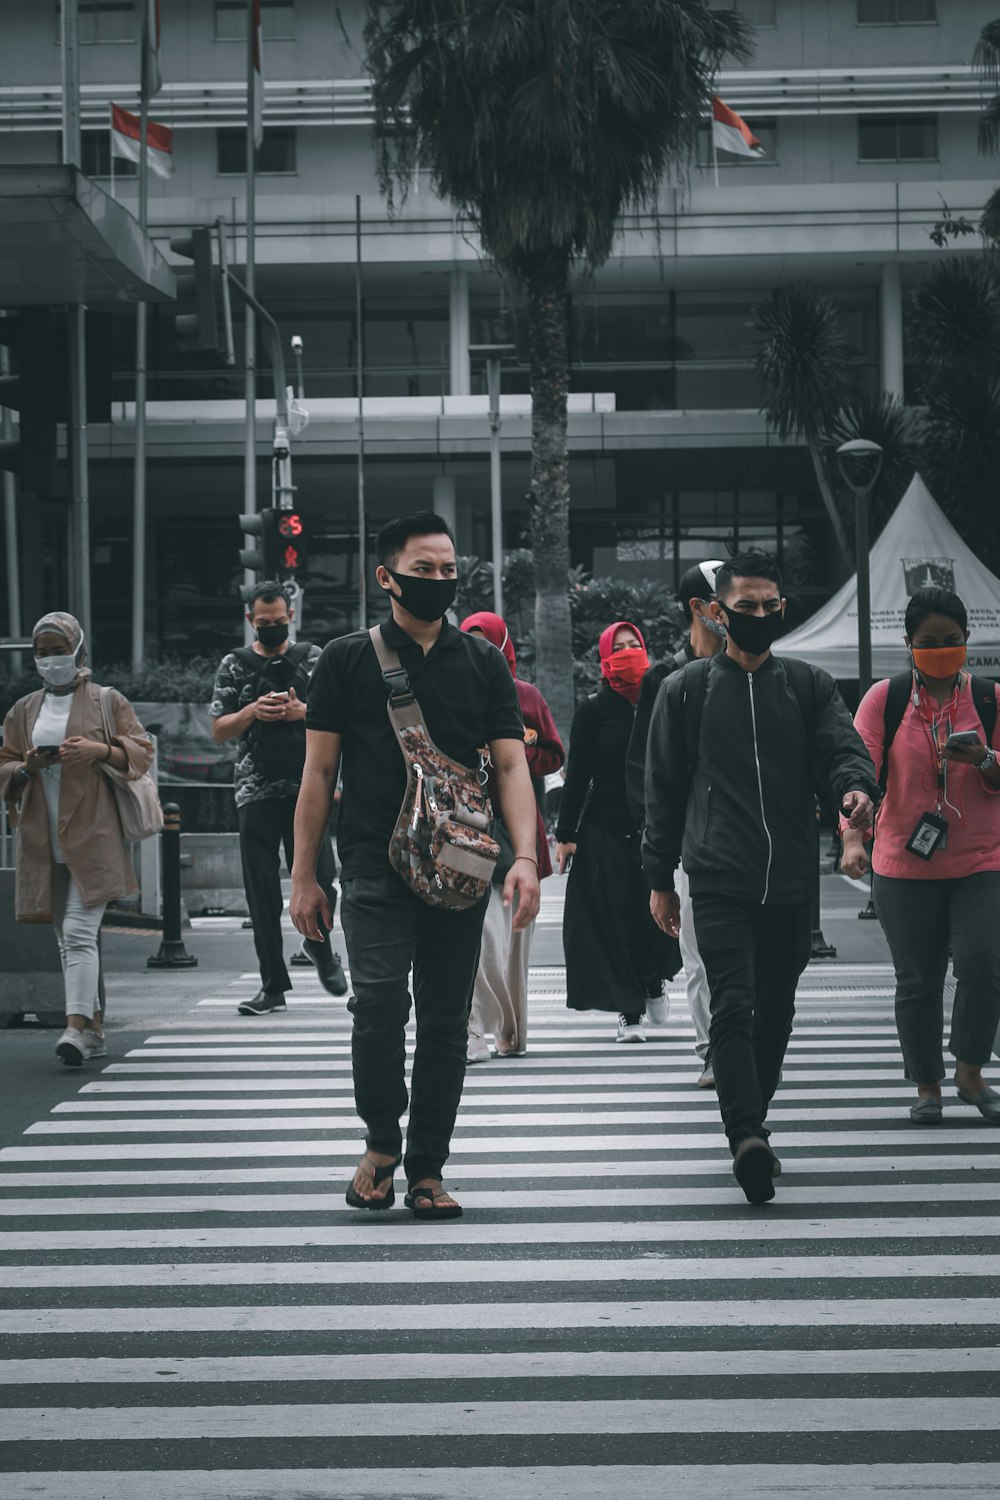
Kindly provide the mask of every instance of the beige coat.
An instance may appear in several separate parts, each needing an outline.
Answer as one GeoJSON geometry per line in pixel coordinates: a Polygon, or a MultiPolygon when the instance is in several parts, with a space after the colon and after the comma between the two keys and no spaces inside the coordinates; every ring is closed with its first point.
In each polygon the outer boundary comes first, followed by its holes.
{"type": "MultiPolygon", "coordinates": [[[[138,887],[128,850],[125,844],[110,783],[99,763],[85,762],[64,765],[61,769],[58,826],[59,844],[69,871],[79,885],[86,906],[110,901],[135,892],[138,887]]],[[[0,796],[7,797],[13,822],[18,829],[16,859],[16,914],[18,921],[42,923],[51,921],[51,845],[45,793],[39,776],[23,784],[16,775],[32,745],[32,732],[46,690],[41,689],[15,702],[5,719],[0,757],[0,796]]],[[[115,728],[114,743],[126,751],[129,779],[139,778],[152,764],[153,748],[127,699],[112,689],[109,706],[115,728]]],[[[66,735],[106,742],[99,687],[88,678],[75,688],[66,735]]]]}

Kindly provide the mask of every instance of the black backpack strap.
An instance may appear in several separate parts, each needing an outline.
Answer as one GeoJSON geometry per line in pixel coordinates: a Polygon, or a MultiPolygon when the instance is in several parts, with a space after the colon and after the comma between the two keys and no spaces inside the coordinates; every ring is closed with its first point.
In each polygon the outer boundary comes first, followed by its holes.
{"type": "Polygon", "coordinates": [[[813,740],[818,720],[817,703],[817,683],[815,673],[809,664],[799,659],[781,657],[787,678],[797,702],[810,744],[813,740]]]}
{"type": "Polygon", "coordinates": [[[704,705],[707,692],[707,680],[712,658],[702,658],[686,665],[683,669],[683,712],[687,766],[689,775],[693,774],[697,762],[704,705]]]}
{"type": "Polygon", "coordinates": [[[887,784],[889,751],[904,716],[913,691],[913,674],[909,671],[895,675],[889,679],[888,689],[883,711],[884,723],[884,734],[881,766],[878,775],[878,783],[881,790],[885,794],[887,784]]]}
{"type": "Polygon", "coordinates": [[[992,679],[974,677],[970,678],[970,687],[975,705],[983,727],[986,746],[991,748],[997,717],[996,684],[992,679]]]}

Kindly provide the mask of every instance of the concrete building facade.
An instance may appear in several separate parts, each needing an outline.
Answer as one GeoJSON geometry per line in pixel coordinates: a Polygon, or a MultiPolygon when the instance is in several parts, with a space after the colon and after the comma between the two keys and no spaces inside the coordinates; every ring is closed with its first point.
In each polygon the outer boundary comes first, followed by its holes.
{"type": "MultiPolygon", "coordinates": [[[[981,90],[969,63],[980,27],[997,12],[991,0],[729,0],[759,27],[753,64],[721,74],[717,91],[754,129],[768,152],[762,160],[720,159],[716,188],[707,125],[689,173],[661,190],[657,211],[624,221],[608,265],[573,288],[572,560],[591,570],[672,585],[691,559],[754,543],[777,551],[807,607],[823,601],[835,582],[827,527],[805,449],[767,433],[754,374],[751,307],[781,280],[805,280],[827,288],[844,307],[858,392],[905,391],[905,291],[941,254],[928,235],[943,206],[974,219],[993,186],[992,164],[976,154],[981,90]]],[[[501,340],[525,347],[521,297],[484,260],[474,234],[418,175],[392,218],[375,184],[371,109],[357,0],[264,0],[265,137],[257,178],[256,289],[283,333],[302,337],[308,429],[294,448],[294,479],[310,532],[305,627],[320,640],[356,620],[357,321],[355,307],[355,198],[361,198],[366,484],[371,529],[397,511],[434,505],[454,517],[463,554],[489,555],[488,433],[482,372],[469,361],[468,344],[501,340]]],[[[169,306],[150,312],[148,638],[157,652],[217,651],[233,634],[243,498],[242,323],[237,311],[237,368],[200,365],[178,348],[169,306]]],[[[163,7],[162,88],[150,113],[174,129],[175,175],[150,185],[150,234],[161,245],[193,226],[225,219],[228,256],[237,273],[247,260],[243,146],[246,7],[242,0],[175,0],[163,7]]],[[[94,621],[104,656],[128,656],[134,374],[133,314],[112,313],[113,420],[90,427],[94,621]]],[[[6,7],[0,63],[0,164],[57,162],[61,116],[58,3],[45,0],[33,7],[6,7]]],[[[132,0],[82,0],[84,170],[109,192],[109,105],[138,108],[138,24],[132,0]]],[[[505,545],[525,544],[530,422],[523,364],[504,372],[503,472],[505,545]]],[[[64,506],[53,500],[23,513],[25,613],[58,603],[65,580],[64,506]]],[[[271,374],[261,367],[258,386],[258,504],[269,502],[271,374]]],[[[134,204],[137,184],[117,163],[114,196],[134,204]]]]}

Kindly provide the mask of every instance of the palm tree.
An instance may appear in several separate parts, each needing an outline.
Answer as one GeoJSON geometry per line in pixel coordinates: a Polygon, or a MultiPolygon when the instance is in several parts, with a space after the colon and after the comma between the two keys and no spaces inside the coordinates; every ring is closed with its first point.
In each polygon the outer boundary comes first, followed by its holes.
{"type": "Polygon", "coordinates": [[[710,11],[704,0],[368,0],[365,39],[376,113],[380,183],[391,204],[394,187],[404,192],[417,162],[430,172],[435,189],[477,228],[485,253],[526,289],[532,406],[531,537],[536,576],[537,679],[560,724],[567,727],[573,708],[571,634],[567,582],[569,567],[569,474],[567,436],[569,365],[568,294],[573,267],[595,270],[608,258],[623,211],[655,207],[658,190],[668,168],[684,168],[709,109],[712,79],[725,55],[747,59],[751,27],[734,11],[710,11]]]}
{"type": "Polygon", "coordinates": [[[851,554],[824,450],[824,437],[842,404],[848,387],[850,351],[839,308],[833,298],[818,288],[800,283],[778,287],[752,311],[751,322],[762,337],[756,356],[756,367],[764,398],[763,409],[769,424],[783,442],[792,436],[805,438],[818,486],[844,562],[850,568],[851,554]]]}

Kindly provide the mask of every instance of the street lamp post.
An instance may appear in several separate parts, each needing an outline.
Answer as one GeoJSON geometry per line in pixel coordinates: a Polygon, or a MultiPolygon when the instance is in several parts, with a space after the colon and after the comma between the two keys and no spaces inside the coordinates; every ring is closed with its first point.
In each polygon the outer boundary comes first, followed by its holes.
{"type": "Polygon", "coordinates": [[[841,477],[854,496],[855,542],[857,584],[858,632],[858,678],[859,700],[872,684],[871,608],[870,582],[869,500],[881,470],[883,451],[879,445],[867,439],[855,439],[842,444],[836,451],[841,477]]]}
{"type": "Polygon", "coordinates": [[[501,359],[516,352],[513,344],[469,345],[469,356],[486,359],[490,436],[490,483],[494,613],[503,617],[503,548],[500,437],[501,419],[500,415],[501,359]]]}

